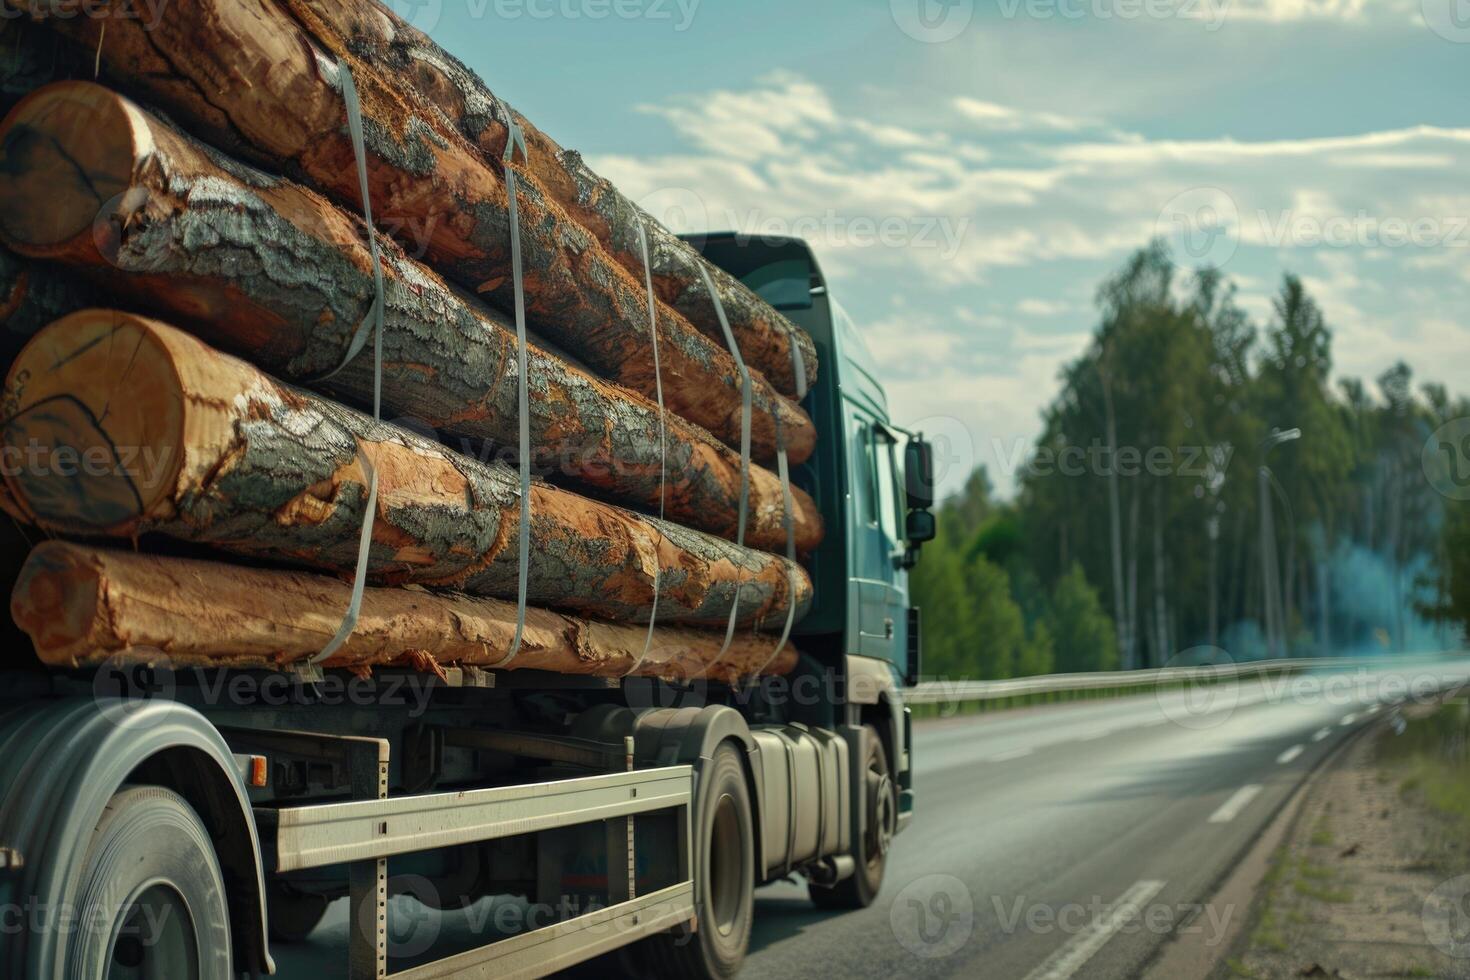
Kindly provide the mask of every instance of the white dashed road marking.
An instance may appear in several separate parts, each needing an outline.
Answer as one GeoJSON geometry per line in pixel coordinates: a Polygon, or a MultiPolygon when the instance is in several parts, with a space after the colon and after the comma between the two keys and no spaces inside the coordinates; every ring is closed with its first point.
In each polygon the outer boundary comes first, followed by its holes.
{"type": "Polygon", "coordinates": [[[1074,936],[1027,976],[1025,980],[1070,980],[1115,935],[1141,914],[1143,907],[1163,889],[1165,881],[1143,880],[1135,883],[1111,906],[1079,933],[1074,936]]]}
{"type": "Polygon", "coordinates": [[[1216,810],[1209,819],[1208,823],[1227,823],[1234,819],[1262,790],[1262,786],[1258,784],[1249,784],[1241,788],[1216,810]]]}

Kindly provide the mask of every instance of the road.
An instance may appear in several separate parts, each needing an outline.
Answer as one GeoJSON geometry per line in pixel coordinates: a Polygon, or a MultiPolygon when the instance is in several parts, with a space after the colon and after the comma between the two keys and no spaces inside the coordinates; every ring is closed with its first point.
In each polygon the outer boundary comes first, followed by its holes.
{"type": "MultiPolygon", "coordinates": [[[[1202,908],[1217,884],[1317,763],[1348,735],[1388,714],[1412,690],[1423,692],[1470,678],[1470,661],[1437,661],[1420,666],[1243,680],[1194,691],[1173,690],[1107,701],[1088,701],[918,723],[915,730],[917,817],[895,842],[883,891],[874,907],[853,913],[816,911],[802,885],[781,882],[759,889],[747,979],[941,977],[1052,980],[1137,977],[1175,928],[1202,930],[1207,940],[1247,910],[1202,908]]],[[[276,947],[281,977],[339,976],[347,939],[346,902],[338,901],[308,943],[276,947]]],[[[462,949],[485,941],[459,913],[431,914],[408,899],[395,899],[462,949]]],[[[495,920],[487,905],[476,921],[495,920]]]]}
{"type": "Polygon", "coordinates": [[[1441,662],[1432,667],[1303,675],[1298,679],[1256,679],[1210,689],[964,717],[920,724],[915,733],[917,816],[894,845],[883,891],[873,908],[838,915],[814,910],[802,886],[783,882],[758,891],[756,929],[744,976],[756,978],[865,977],[1105,978],[1138,976],[1175,927],[1202,930],[1207,940],[1247,910],[1202,908],[1216,885],[1316,764],[1348,735],[1386,712],[1409,687],[1470,677],[1470,664],[1441,662]]]}

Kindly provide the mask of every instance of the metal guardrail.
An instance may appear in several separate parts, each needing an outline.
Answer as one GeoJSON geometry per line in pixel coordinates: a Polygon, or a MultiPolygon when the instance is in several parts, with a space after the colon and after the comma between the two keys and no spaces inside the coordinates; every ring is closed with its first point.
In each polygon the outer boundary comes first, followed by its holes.
{"type": "Polygon", "coordinates": [[[1159,668],[1139,670],[1046,675],[991,681],[964,680],[923,682],[903,692],[904,701],[909,704],[945,704],[1002,700],[1021,697],[1053,695],[1064,696],[1084,692],[1139,688],[1195,682],[1208,682],[1271,674],[1294,673],[1302,670],[1377,665],[1387,661],[1380,658],[1298,658],[1219,665],[1159,668]]]}

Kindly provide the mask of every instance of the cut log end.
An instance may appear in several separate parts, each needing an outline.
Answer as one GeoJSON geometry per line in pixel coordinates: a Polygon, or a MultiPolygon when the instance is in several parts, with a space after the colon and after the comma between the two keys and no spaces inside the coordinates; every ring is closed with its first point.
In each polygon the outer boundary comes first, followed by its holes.
{"type": "Polygon", "coordinates": [[[82,549],[43,546],[35,551],[22,567],[12,595],[11,612],[15,625],[29,635],[38,648],[49,651],[52,663],[59,666],[75,666],[97,648],[109,646],[105,639],[96,635],[96,625],[105,622],[103,579],[82,549]]]}
{"type": "Polygon", "coordinates": [[[108,90],[84,82],[52,84],[21,101],[5,119],[0,140],[0,172],[7,176],[0,184],[0,231],[13,244],[33,254],[60,251],[77,242],[90,245],[108,229],[102,216],[112,211],[130,184],[134,162],[147,152],[137,141],[146,138],[146,130],[138,126],[133,108],[108,90]]]}
{"type": "Polygon", "coordinates": [[[137,521],[166,505],[179,468],[185,412],[175,358],[158,332],[147,329],[141,318],[104,310],[86,310],[70,315],[37,336],[20,353],[6,378],[5,403],[7,419],[0,431],[0,445],[13,464],[5,467],[6,486],[18,508],[50,525],[97,533],[126,534],[137,521]]]}

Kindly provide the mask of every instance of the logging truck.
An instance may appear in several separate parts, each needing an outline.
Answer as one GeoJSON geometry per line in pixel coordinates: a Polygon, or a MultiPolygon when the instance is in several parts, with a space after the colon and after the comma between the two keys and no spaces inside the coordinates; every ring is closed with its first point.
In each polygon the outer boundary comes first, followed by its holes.
{"type": "MultiPolygon", "coordinates": [[[[861,908],[879,892],[890,842],[914,813],[910,727],[902,691],[919,677],[920,616],[908,603],[907,572],[934,531],[932,451],[923,438],[891,423],[876,369],[852,320],[831,297],[814,254],[803,241],[720,234],[696,242],[704,257],[807,331],[823,369],[803,399],[819,437],[790,480],[814,501],[827,532],[805,563],[813,581],[809,608],[793,629],[794,666],[780,676],[699,677],[683,683],[648,676],[582,676],[554,670],[326,668],[299,661],[274,671],[223,665],[206,669],[133,656],[77,669],[25,665],[24,640],[14,635],[0,682],[0,975],[19,978],[224,977],[277,973],[272,949],[309,938],[335,900],[347,900],[349,936],[341,977],[537,977],[605,954],[652,976],[730,977],[740,969],[751,935],[756,887],[800,874],[821,908],[861,908]],[[434,909],[459,909],[514,895],[519,918],[452,952],[395,939],[397,894],[434,909]]],[[[254,590],[246,568],[234,589],[254,590]]]]}

